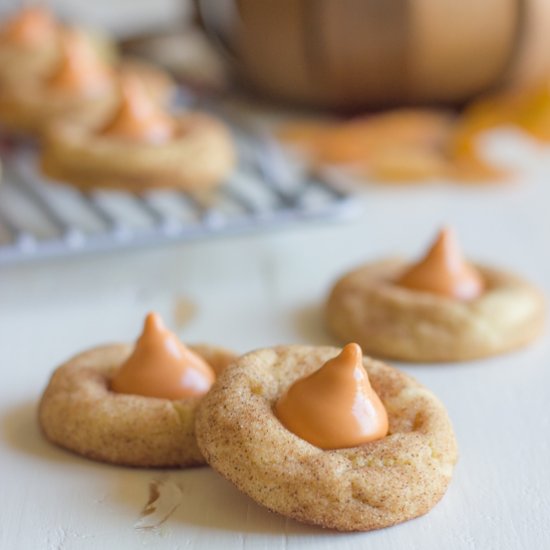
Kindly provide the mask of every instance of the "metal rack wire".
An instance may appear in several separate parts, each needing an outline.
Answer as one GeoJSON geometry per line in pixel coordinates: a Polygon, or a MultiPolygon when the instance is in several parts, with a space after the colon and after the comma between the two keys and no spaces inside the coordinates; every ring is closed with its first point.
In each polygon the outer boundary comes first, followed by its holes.
{"type": "Polygon", "coordinates": [[[272,228],[309,220],[347,219],[359,210],[355,199],[326,180],[289,161],[276,143],[266,136],[251,133],[233,126],[239,157],[238,168],[229,180],[208,196],[176,191],[157,191],[138,194],[108,191],[84,193],[74,188],[45,181],[36,166],[36,152],[30,147],[17,147],[3,150],[3,181],[0,187],[0,265],[100,251],[112,251],[123,248],[136,247],[272,228]]]}

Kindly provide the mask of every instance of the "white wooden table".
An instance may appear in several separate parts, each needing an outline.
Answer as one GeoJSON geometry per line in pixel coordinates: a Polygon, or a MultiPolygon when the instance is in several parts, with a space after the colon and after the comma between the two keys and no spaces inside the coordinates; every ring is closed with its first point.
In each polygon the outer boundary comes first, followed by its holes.
{"type": "Polygon", "coordinates": [[[208,468],[179,471],[137,470],[95,463],[54,447],[42,438],[36,423],[36,403],[54,366],[78,351],[100,343],[135,339],[147,310],[158,310],[186,341],[212,341],[243,352],[257,347],[289,342],[330,343],[320,323],[319,308],[332,281],[343,271],[363,261],[387,254],[419,254],[442,223],[454,224],[469,256],[519,271],[550,293],[550,154],[531,150],[523,160],[530,167],[520,185],[491,188],[440,186],[366,189],[364,214],[356,222],[344,225],[308,226],[282,232],[146,250],[5,268],[0,273],[0,549],[50,549],[218,548],[413,549],[550,549],[550,346],[548,334],[530,349],[494,359],[455,365],[401,366],[434,391],[448,407],[460,445],[460,460],[447,495],[428,515],[395,527],[366,534],[339,534],[301,525],[263,510],[208,468]],[[161,494],[156,513],[142,518],[151,485],[157,483],[161,494]],[[197,310],[186,323],[181,315],[191,302],[197,310]]]}

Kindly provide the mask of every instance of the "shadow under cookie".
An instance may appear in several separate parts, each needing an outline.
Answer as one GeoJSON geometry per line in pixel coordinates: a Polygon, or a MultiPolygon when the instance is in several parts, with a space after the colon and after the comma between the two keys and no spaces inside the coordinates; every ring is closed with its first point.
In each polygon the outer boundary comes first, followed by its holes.
{"type": "Polygon", "coordinates": [[[48,460],[61,463],[75,461],[79,460],[76,455],[61,448],[52,446],[43,435],[37,422],[38,408],[38,403],[34,401],[27,401],[19,404],[8,410],[1,420],[2,433],[4,441],[12,448],[19,452],[34,456],[44,460],[48,460]]]}

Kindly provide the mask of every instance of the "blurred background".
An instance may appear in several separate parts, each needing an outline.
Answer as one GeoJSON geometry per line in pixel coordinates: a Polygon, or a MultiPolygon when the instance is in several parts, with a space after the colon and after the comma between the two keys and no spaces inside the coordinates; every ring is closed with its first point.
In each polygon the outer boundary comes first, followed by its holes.
{"type": "MultiPolygon", "coordinates": [[[[192,218],[172,207],[179,199],[142,184],[132,190],[139,199],[140,215],[152,228],[144,239],[133,239],[135,226],[118,213],[124,197],[89,188],[81,206],[109,227],[83,226],[67,220],[69,188],[49,184],[54,180],[32,163],[33,154],[22,159],[20,142],[6,158],[5,169],[17,178],[26,179],[34,205],[47,220],[37,228],[22,222],[26,216],[0,211],[0,221],[4,218],[4,240],[0,223],[0,243],[17,248],[19,242],[54,243],[44,255],[66,253],[69,240],[73,251],[112,245],[153,243],[239,229],[283,225],[283,220],[326,219],[351,215],[350,201],[371,186],[426,184],[500,186],[519,181],[532,163],[521,151],[534,146],[545,156],[545,144],[550,141],[550,3],[546,0],[469,0],[459,3],[433,1],[313,0],[133,0],[55,0],[34,3],[3,0],[1,7],[4,47],[0,41],[0,63],[6,74],[23,59],[11,56],[7,31],[25,7],[39,6],[64,25],[79,27],[101,35],[118,71],[128,55],[140,57],[175,80],[177,90],[170,108],[206,111],[229,127],[237,152],[237,163],[216,190],[186,189],[184,198],[192,218]],[[113,239],[123,226],[133,238],[113,239]],[[190,231],[190,219],[199,220],[198,233],[190,231]],[[318,191],[311,201],[303,191],[313,187],[318,191]],[[501,145],[502,136],[514,137],[513,145],[501,145]],[[499,130],[494,146],[494,129],[499,130]]],[[[28,131],[9,121],[17,105],[4,81],[3,89],[9,100],[0,100],[0,120],[7,143],[16,136],[29,145],[28,131]]],[[[7,198],[11,210],[30,197],[20,199],[7,198]]],[[[20,193],[25,185],[17,185],[13,194],[20,193]]],[[[16,249],[5,254],[20,258],[16,249]]],[[[47,101],[38,110],[50,109],[47,101]]]]}
{"type": "Polygon", "coordinates": [[[0,13],[5,17],[24,6],[41,5],[50,7],[54,12],[71,21],[79,21],[86,25],[98,27],[122,36],[139,32],[148,31],[152,28],[168,26],[179,20],[185,21],[191,17],[191,0],[157,0],[153,1],[145,0],[97,0],[91,3],[84,0],[51,0],[39,2],[27,2],[15,0],[3,0],[0,6],[0,13]]]}
{"type": "MultiPolygon", "coordinates": [[[[281,343],[336,344],[324,327],[322,310],[331,284],[345,272],[362,263],[386,256],[418,257],[442,225],[454,226],[468,258],[519,273],[549,293],[550,189],[550,0],[68,0],[0,1],[0,364],[9,365],[0,388],[0,404],[7,454],[6,515],[3,548],[105,547],[174,547],[187,543],[231,548],[284,546],[308,540],[316,547],[338,545],[337,535],[294,532],[279,538],[289,525],[274,515],[262,517],[244,499],[238,501],[215,478],[205,493],[202,476],[184,491],[190,505],[177,509],[182,515],[157,533],[132,530],[150,475],[143,471],[100,468],[50,448],[37,431],[35,405],[54,367],[73,354],[108,341],[134,342],[146,311],[157,310],[185,342],[212,342],[240,352],[281,343]],[[143,157],[164,166],[163,147],[104,134],[130,112],[157,120],[191,120],[198,111],[218,139],[176,157],[174,173],[189,166],[208,171],[222,148],[227,162],[206,187],[192,178],[158,183],[155,171],[141,175],[143,157]],[[112,76],[99,119],[87,95],[52,83],[86,83],[93,72],[112,76]],[[137,58],[157,93],[129,100],[121,84],[127,64],[137,58]],[[86,47],[83,59],[59,48],[58,31],[77,28],[86,47]],[[37,27],[55,30],[52,44],[32,38],[37,27]],[[77,131],[59,132],[59,128],[78,120],[77,131]],[[187,522],[185,510],[192,509],[198,525],[187,522]],[[23,8],[43,10],[27,18],[23,8]]],[[[456,426],[462,456],[449,495],[428,517],[368,537],[371,548],[548,548],[549,478],[539,474],[548,466],[547,404],[549,335],[525,352],[467,364],[401,366],[440,396],[456,426]]],[[[350,548],[350,538],[340,538],[341,547],[350,548]]]]}

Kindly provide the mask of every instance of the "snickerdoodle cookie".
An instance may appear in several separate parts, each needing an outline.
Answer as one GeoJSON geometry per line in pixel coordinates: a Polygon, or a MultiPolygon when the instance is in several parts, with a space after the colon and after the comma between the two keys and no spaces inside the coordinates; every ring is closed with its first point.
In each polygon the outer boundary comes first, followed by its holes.
{"type": "MultiPolygon", "coordinates": [[[[117,464],[142,467],[180,467],[204,464],[204,460],[197,446],[194,425],[195,410],[202,396],[196,395],[176,399],[146,396],[113,391],[112,384],[118,370],[132,355],[132,346],[119,344],[99,347],[77,355],[58,368],[54,373],[42,397],[39,408],[39,421],[44,434],[51,442],[92,459],[117,464]]],[[[236,356],[227,350],[207,345],[195,345],[188,348],[210,366],[217,376],[236,356]]]]}
{"type": "Polygon", "coordinates": [[[71,184],[84,189],[95,188],[120,188],[132,191],[140,191],[147,188],[177,188],[189,190],[200,190],[218,185],[229,175],[235,165],[235,152],[230,132],[222,122],[211,116],[201,113],[172,113],[158,105],[149,98],[139,80],[127,77],[121,80],[121,100],[116,110],[87,124],[79,120],[63,119],[52,125],[45,139],[42,161],[43,172],[50,178],[71,184]]]}
{"type": "Polygon", "coordinates": [[[0,86],[5,86],[7,83],[35,78],[45,75],[54,66],[58,53],[58,43],[59,25],[51,12],[42,6],[29,6],[19,10],[0,22],[0,86]]]}
{"type": "Polygon", "coordinates": [[[35,135],[39,135],[50,122],[61,116],[77,116],[92,120],[110,107],[116,99],[116,89],[111,67],[100,57],[84,34],[74,30],[65,30],[60,40],[60,54],[54,67],[46,74],[28,81],[16,80],[0,88],[0,122],[5,129],[14,132],[35,135]]]}
{"type": "Polygon", "coordinates": [[[450,481],[457,454],[456,441],[445,408],[432,393],[405,374],[383,363],[364,357],[363,362],[371,383],[387,412],[389,430],[384,437],[355,447],[324,450],[295,435],[280,422],[274,409],[280,398],[298,379],[311,374],[341,351],[333,347],[282,346],[252,352],[240,358],[222,374],[199,406],[196,419],[196,433],[199,446],[208,463],[245,493],[271,510],[304,522],[345,531],[369,530],[385,527],[427,513],[443,495],[450,481]]]}
{"type": "Polygon", "coordinates": [[[52,11],[43,5],[31,5],[21,7],[0,21],[0,88],[13,87],[25,90],[40,80],[49,76],[59,62],[62,55],[62,44],[63,36],[66,31],[77,32],[87,41],[92,49],[106,62],[113,62],[119,57],[114,41],[107,35],[94,29],[82,28],[60,21],[52,11]]]}
{"type": "Polygon", "coordinates": [[[130,74],[141,80],[153,100],[161,103],[169,100],[175,89],[174,81],[163,71],[143,62],[132,60],[123,60],[115,65],[114,60],[104,55],[86,32],[73,29],[64,29],[58,36],[58,54],[52,67],[43,74],[13,79],[0,85],[0,124],[2,128],[13,133],[41,137],[51,123],[67,117],[82,124],[92,124],[98,120],[102,120],[116,109],[119,99],[117,82],[119,74],[130,74]]]}
{"type": "Polygon", "coordinates": [[[423,261],[413,266],[402,260],[389,260],[367,263],[340,278],[331,290],[325,310],[326,324],[341,341],[355,340],[366,352],[373,355],[409,361],[440,362],[468,360],[503,353],[528,344],[540,334],[545,316],[544,298],[541,292],[520,277],[495,268],[474,264],[465,267],[454,253],[449,234],[443,232],[423,261]]]}

